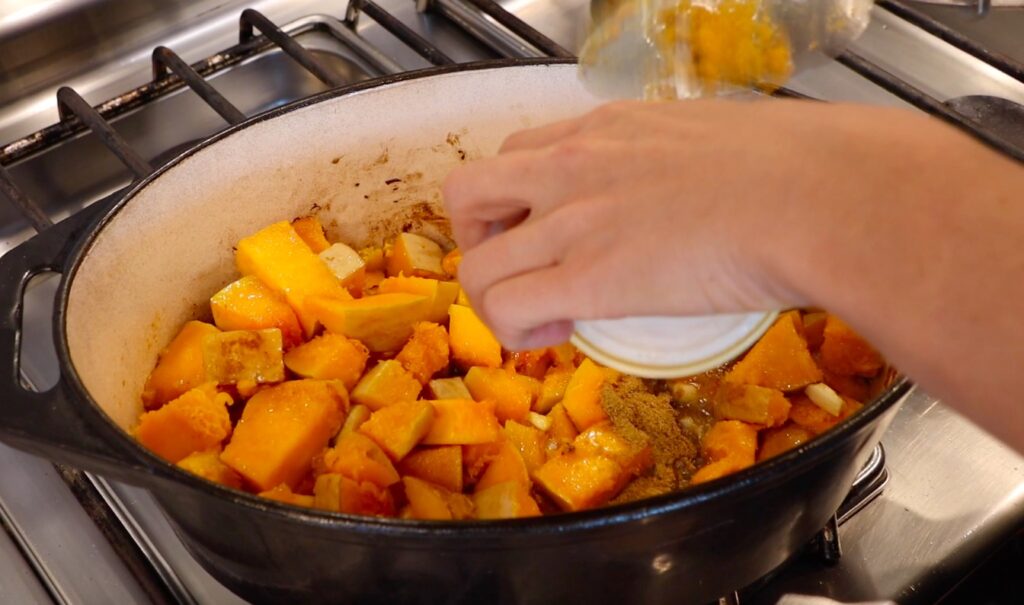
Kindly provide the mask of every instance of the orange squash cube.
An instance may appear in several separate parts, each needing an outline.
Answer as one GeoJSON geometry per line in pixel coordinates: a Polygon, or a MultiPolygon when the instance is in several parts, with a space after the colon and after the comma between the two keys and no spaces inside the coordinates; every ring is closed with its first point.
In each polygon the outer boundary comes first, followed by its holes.
{"type": "Polygon", "coordinates": [[[476,484],[475,491],[479,491],[498,484],[510,481],[521,483],[527,487],[531,485],[529,473],[525,463],[516,446],[507,440],[501,442],[498,452],[476,484]]]}
{"type": "Polygon", "coordinates": [[[431,380],[428,384],[428,390],[433,399],[472,399],[472,396],[466,387],[461,377],[450,377],[452,378],[437,379],[431,380]]]}
{"type": "Polygon", "coordinates": [[[375,411],[368,420],[358,430],[372,439],[396,462],[402,459],[421,441],[431,428],[435,417],[434,409],[430,402],[422,401],[409,401],[393,404],[375,411]]]}
{"type": "Polygon", "coordinates": [[[690,480],[690,485],[696,485],[736,473],[753,465],[751,461],[744,459],[731,457],[733,458],[726,458],[712,462],[697,470],[692,476],[690,480]]]}
{"type": "Polygon", "coordinates": [[[385,360],[380,362],[372,369],[363,376],[351,393],[351,397],[354,403],[366,406],[374,411],[401,402],[415,401],[423,386],[397,360],[385,360]]]}
{"type": "Polygon", "coordinates": [[[600,506],[616,495],[630,478],[628,474],[617,462],[602,456],[587,456],[574,452],[552,458],[534,472],[533,477],[539,487],[557,503],[564,511],[580,511],[600,506]]]}
{"type": "Polygon", "coordinates": [[[573,371],[569,371],[557,369],[551,371],[546,374],[543,380],[540,394],[532,406],[533,411],[544,414],[546,414],[558,403],[562,401],[567,387],[573,375],[573,371]]]}
{"type": "Polygon", "coordinates": [[[815,404],[805,395],[805,394],[801,393],[793,395],[790,399],[792,404],[789,417],[797,425],[808,430],[815,435],[821,434],[832,428],[861,408],[861,404],[847,397],[843,397],[843,405],[838,416],[833,416],[815,404]]]}
{"type": "Polygon", "coordinates": [[[400,363],[422,384],[427,384],[433,375],[449,365],[449,343],[447,331],[440,325],[428,322],[421,322],[414,325],[412,336],[394,359],[400,363]]]}
{"type": "Polygon", "coordinates": [[[275,328],[262,330],[241,330],[211,334],[203,340],[203,354],[205,371],[208,378],[220,385],[226,385],[242,383],[257,384],[281,382],[285,377],[283,357],[283,347],[281,331],[275,328]]]}
{"type": "Polygon", "coordinates": [[[410,476],[406,476],[402,479],[409,505],[411,518],[426,520],[450,520],[465,519],[471,517],[473,513],[473,505],[471,500],[462,494],[452,492],[438,485],[410,476]]]}
{"type": "Polygon", "coordinates": [[[330,245],[325,236],[323,228],[318,218],[314,216],[307,216],[292,221],[291,225],[301,239],[313,252],[318,254],[329,247],[330,245]]]}
{"type": "Polygon", "coordinates": [[[460,248],[455,248],[442,257],[442,267],[447,275],[453,278],[457,277],[458,267],[462,260],[462,254],[460,248]]]}
{"type": "Polygon", "coordinates": [[[456,301],[460,287],[457,283],[433,279],[405,276],[387,277],[379,283],[379,293],[383,294],[396,293],[404,293],[428,297],[430,301],[430,310],[425,319],[430,322],[441,323],[447,320],[449,308],[456,301]]]}
{"type": "Polygon", "coordinates": [[[364,405],[354,405],[350,410],[339,433],[339,438],[350,433],[357,431],[362,424],[372,415],[372,410],[364,405]]]}
{"type": "Polygon", "coordinates": [[[282,483],[294,487],[311,468],[313,458],[322,451],[341,426],[349,404],[345,386],[338,381],[295,380],[261,390],[249,399],[235,428],[233,436],[221,455],[221,460],[261,490],[268,490],[282,483]]]}
{"type": "Polygon", "coordinates": [[[464,378],[464,383],[476,401],[493,401],[495,405],[495,413],[500,423],[509,420],[525,421],[530,410],[532,395],[528,386],[519,381],[514,373],[501,368],[488,368],[476,366],[470,368],[464,378]]]}
{"type": "Polygon", "coordinates": [[[358,432],[351,432],[340,436],[335,446],[325,451],[322,460],[323,470],[327,473],[335,473],[358,482],[368,481],[382,487],[387,487],[396,483],[400,480],[398,473],[387,455],[373,440],[358,432]]]}
{"type": "Polygon", "coordinates": [[[813,312],[805,314],[802,318],[803,333],[811,351],[817,351],[823,342],[824,330],[828,314],[824,312],[813,312]]]}
{"type": "Polygon", "coordinates": [[[768,430],[763,432],[761,445],[758,451],[758,462],[778,455],[795,448],[812,439],[814,435],[805,428],[793,424],[789,424],[782,427],[768,430]]]}
{"type": "Polygon", "coordinates": [[[349,390],[355,387],[363,373],[369,356],[369,350],[358,341],[334,333],[325,333],[288,351],[283,358],[284,365],[291,371],[304,378],[327,380],[341,380],[349,390]]]}
{"type": "Polygon", "coordinates": [[[573,441],[573,450],[584,456],[603,456],[615,461],[627,473],[633,476],[640,475],[651,467],[653,463],[653,454],[649,443],[632,443],[617,433],[610,422],[604,422],[592,426],[579,434],[573,441]]]}
{"type": "Polygon", "coordinates": [[[541,512],[537,503],[532,497],[528,486],[516,481],[511,481],[493,485],[485,489],[474,492],[473,498],[476,519],[507,519],[540,516],[541,512]]]}
{"type": "Polygon", "coordinates": [[[219,446],[208,450],[194,452],[177,462],[177,466],[209,481],[237,489],[241,489],[241,477],[231,469],[222,463],[220,459],[221,448],[219,446]]]}
{"type": "Polygon", "coordinates": [[[551,428],[547,431],[552,437],[560,441],[567,442],[572,442],[579,433],[567,412],[563,404],[559,403],[554,406],[547,416],[551,421],[551,428]]]}
{"type": "Polygon", "coordinates": [[[756,454],[758,439],[756,427],[740,421],[730,420],[723,420],[715,423],[703,437],[701,447],[706,458],[712,461],[716,461],[728,458],[734,458],[738,460],[747,461],[752,465],[756,454]]]}
{"type": "Polygon", "coordinates": [[[714,400],[714,413],[716,418],[726,420],[740,420],[744,422],[771,427],[781,426],[788,419],[790,404],[783,393],[776,389],[743,384],[723,383],[716,392],[714,400]]]}
{"type": "Polygon", "coordinates": [[[820,349],[821,364],[824,369],[841,376],[858,376],[871,377],[877,375],[884,363],[882,356],[866,341],[835,315],[828,315],[823,332],[823,337],[820,349]]]}
{"type": "Polygon", "coordinates": [[[319,509],[350,514],[374,516],[394,516],[395,508],[393,499],[389,491],[373,483],[365,481],[361,482],[336,474],[326,474],[318,476],[314,487],[314,506],[319,509]]]}
{"type": "Polygon", "coordinates": [[[423,236],[411,233],[400,233],[395,239],[389,252],[386,256],[386,268],[388,276],[398,276],[402,275],[438,279],[442,279],[446,277],[441,263],[444,253],[441,247],[434,241],[423,236]]]}
{"type": "Polygon", "coordinates": [[[573,374],[566,388],[562,403],[577,430],[582,431],[597,423],[609,420],[601,403],[601,389],[606,379],[606,375],[601,368],[589,359],[585,359],[573,374]]]}
{"type": "Polygon", "coordinates": [[[282,294],[268,287],[255,276],[245,276],[225,287],[211,298],[210,305],[215,324],[223,331],[277,329],[281,331],[285,348],[289,348],[302,342],[303,330],[297,316],[282,294]]]}
{"type": "Polygon", "coordinates": [[[314,497],[310,495],[300,494],[295,494],[287,484],[281,484],[270,490],[263,491],[258,494],[261,497],[289,504],[310,508],[314,506],[314,497]]]}
{"type": "Polygon", "coordinates": [[[188,391],[201,385],[207,381],[203,361],[203,341],[206,336],[220,332],[215,326],[200,321],[189,321],[181,329],[171,342],[159,354],[158,361],[146,382],[142,395],[142,399],[146,409],[155,409],[176,398],[188,391]]]}
{"type": "Polygon", "coordinates": [[[460,305],[452,305],[449,309],[450,322],[449,326],[450,346],[453,359],[464,367],[479,366],[494,368],[500,367],[502,362],[501,353],[501,346],[499,342],[471,308],[460,305]]]}
{"type": "Polygon", "coordinates": [[[242,275],[254,275],[271,288],[282,293],[299,318],[307,337],[315,332],[318,317],[306,306],[310,297],[345,300],[352,298],[325,264],[299,236],[293,227],[286,220],[271,225],[254,234],[239,241],[236,250],[236,264],[242,275]]]}
{"type": "Polygon", "coordinates": [[[464,476],[464,484],[474,485],[481,477],[490,463],[497,457],[502,448],[503,443],[502,439],[485,443],[465,445],[461,446],[463,454],[464,476]]]}
{"type": "Polygon", "coordinates": [[[403,476],[412,476],[443,487],[455,493],[461,493],[463,489],[463,462],[462,447],[455,445],[451,446],[426,447],[419,448],[405,457],[399,465],[399,470],[403,476]]]}
{"type": "Polygon", "coordinates": [[[385,269],[384,253],[382,248],[378,246],[370,246],[359,249],[358,253],[365,263],[367,272],[383,272],[385,269]]]}
{"type": "Polygon", "coordinates": [[[741,360],[723,377],[726,382],[755,385],[786,391],[792,391],[822,380],[822,374],[810,353],[807,343],[800,334],[794,320],[794,314],[788,313],[782,315],[741,360]]]}
{"type": "Polygon", "coordinates": [[[425,319],[429,311],[429,302],[426,297],[409,294],[380,294],[353,300],[345,300],[316,297],[309,300],[309,308],[316,318],[331,332],[359,340],[373,352],[399,351],[412,334],[414,325],[425,319]]]}
{"type": "Polygon", "coordinates": [[[871,386],[869,381],[858,376],[846,376],[833,373],[826,369],[823,369],[824,378],[823,382],[842,396],[850,398],[857,401],[864,401],[868,400],[871,394],[871,386]]]}
{"type": "Polygon", "coordinates": [[[528,471],[532,472],[546,462],[545,446],[546,436],[544,432],[532,426],[527,426],[511,420],[504,424],[503,431],[506,438],[519,452],[528,471]]]}
{"type": "Polygon", "coordinates": [[[216,392],[211,383],[190,390],[158,409],[142,414],[139,424],[134,431],[136,439],[150,450],[171,463],[176,463],[194,452],[202,452],[216,447],[231,434],[232,429],[227,407],[232,402],[229,395],[216,392]]]}
{"type": "Polygon", "coordinates": [[[463,445],[487,443],[498,440],[500,432],[500,426],[495,415],[493,402],[479,402],[468,400],[435,400],[430,402],[433,406],[435,412],[434,421],[423,441],[424,445],[463,445]]]}

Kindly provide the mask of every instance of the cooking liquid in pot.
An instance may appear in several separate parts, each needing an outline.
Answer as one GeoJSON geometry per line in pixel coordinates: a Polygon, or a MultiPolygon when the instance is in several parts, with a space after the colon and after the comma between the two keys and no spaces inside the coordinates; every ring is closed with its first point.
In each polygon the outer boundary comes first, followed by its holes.
{"type": "Polygon", "coordinates": [[[428,519],[507,518],[585,509],[660,495],[731,474],[804,443],[850,416],[875,392],[884,367],[879,354],[837,318],[822,312],[793,311],[782,314],[742,360],[689,378],[668,381],[640,379],[600,367],[570,345],[518,353],[503,350],[461,295],[455,281],[460,254],[419,235],[402,234],[380,246],[357,251],[327,240],[315,216],[269,226],[236,246],[237,263],[244,275],[211,298],[214,324],[190,321],[163,352],[142,396],[146,409],[134,433],[142,443],[167,460],[209,480],[291,504],[347,513],[428,519]]]}

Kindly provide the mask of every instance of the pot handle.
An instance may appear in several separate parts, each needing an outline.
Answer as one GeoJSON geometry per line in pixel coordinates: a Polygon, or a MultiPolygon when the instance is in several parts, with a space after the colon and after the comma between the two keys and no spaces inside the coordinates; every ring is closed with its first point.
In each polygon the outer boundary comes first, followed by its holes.
{"type": "Polygon", "coordinates": [[[152,482],[154,469],[144,466],[138,456],[123,444],[123,436],[109,423],[103,421],[98,410],[89,405],[76,402],[63,378],[47,392],[35,392],[25,388],[20,375],[20,349],[24,291],[31,278],[43,272],[64,272],[69,254],[80,233],[103,211],[106,204],[96,203],[38,234],[0,257],[0,439],[12,446],[69,465],[135,483],[152,482]]]}

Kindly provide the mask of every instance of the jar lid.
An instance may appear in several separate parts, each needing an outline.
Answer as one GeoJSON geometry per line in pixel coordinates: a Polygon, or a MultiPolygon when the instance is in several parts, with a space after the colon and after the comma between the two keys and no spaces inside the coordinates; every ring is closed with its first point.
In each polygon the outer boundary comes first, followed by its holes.
{"type": "Polygon", "coordinates": [[[778,316],[778,312],[756,313],[685,317],[634,317],[610,320],[577,321],[571,342],[585,354],[601,364],[627,374],[648,378],[664,379],[692,376],[720,366],[738,357],[756,342],[768,329],[778,316]]]}

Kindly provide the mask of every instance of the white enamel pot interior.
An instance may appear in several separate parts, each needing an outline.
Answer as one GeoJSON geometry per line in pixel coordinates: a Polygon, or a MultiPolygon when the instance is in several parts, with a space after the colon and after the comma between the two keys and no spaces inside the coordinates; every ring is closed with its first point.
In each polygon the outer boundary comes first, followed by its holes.
{"type": "Polygon", "coordinates": [[[205,317],[209,297],[237,276],[232,247],[243,237],[271,223],[316,212],[331,239],[364,246],[413,224],[413,229],[446,243],[446,231],[429,217],[441,215],[440,184],[451,169],[465,161],[494,153],[504,138],[511,132],[582,114],[599,102],[579,85],[573,64],[535,64],[509,67],[462,70],[424,78],[408,79],[309,104],[239,128],[187,155],[134,192],[85,247],[69,285],[64,330],[71,363],[81,385],[116,424],[127,431],[136,424],[141,410],[140,393],[158,354],[186,320],[205,317]]]}

